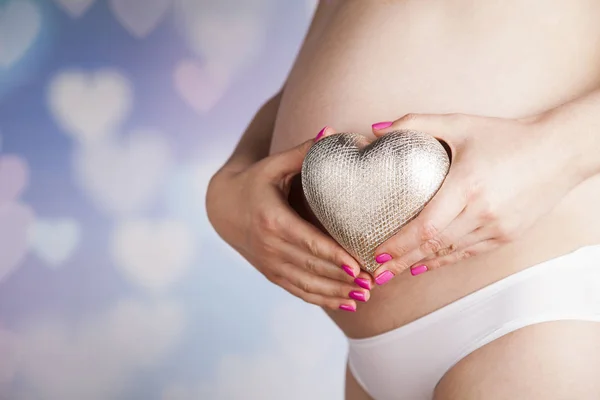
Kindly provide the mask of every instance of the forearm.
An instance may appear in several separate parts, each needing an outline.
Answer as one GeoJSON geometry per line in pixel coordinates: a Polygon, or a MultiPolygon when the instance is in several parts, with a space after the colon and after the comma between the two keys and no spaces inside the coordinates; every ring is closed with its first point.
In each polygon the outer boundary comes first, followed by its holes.
{"type": "Polygon", "coordinates": [[[557,138],[559,144],[557,151],[567,153],[568,168],[573,168],[576,174],[582,181],[600,174],[600,90],[596,90],[584,96],[551,110],[543,115],[540,122],[544,127],[545,134],[557,138]]]}
{"type": "Polygon", "coordinates": [[[227,161],[223,168],[228,170],[239,171],[244,169],[258,161],[268,156],[276,118],[280,102],[282,91],[280,91],[261,107],[254,117],[239,141],[233,153],[227,161]]]}

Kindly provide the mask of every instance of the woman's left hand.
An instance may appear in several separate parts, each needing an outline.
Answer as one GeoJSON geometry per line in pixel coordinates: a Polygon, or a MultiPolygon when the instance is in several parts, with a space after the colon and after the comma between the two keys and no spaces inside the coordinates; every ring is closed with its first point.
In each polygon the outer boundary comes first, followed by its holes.
{"type": "Polygon", "coordinates": [[[557,132],[544,116],[519,120],[501,119],[458,114],[434,115],[410,114],[392,123],[373,124],[373,132],[377,137],[396,130],[411,129],[427,133],[447,143],[452,151],[452,163],[448,174],[440,189],[418,216],[375,250],[376,260],[382,265],[375,272],[376,283],[382,284],[409,268],[413,276],[493,249],[513,241],[556,205],[580,181],[572,153],[565,151],[564,134],[557,132]]]}

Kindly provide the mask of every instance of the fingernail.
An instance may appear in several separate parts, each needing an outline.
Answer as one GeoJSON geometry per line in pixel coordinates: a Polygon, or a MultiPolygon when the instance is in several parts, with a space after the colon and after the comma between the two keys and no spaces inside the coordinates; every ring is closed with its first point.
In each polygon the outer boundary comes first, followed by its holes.
{"type": "Polygon", "coordinates": [[[372,125],[372,127],[374,130],[378,130],[387,128],[393,124],[393,122],[387,121],[385,122],[379,122],[372,125]]]}
{"type": "Polygon", "coordinates": [[[384,263],[392,259],[392,256],[386,253],[381,253],[383,254],[380,254],[375,257],[375,261],[380,264],[384,263]]]}
{"type": "Polygon", "coordinates": [[[328,127],[329,126],[325,126],[317,135],[314,140],[317,141],[321,138],[328,127]]]}
{"type": "Polygon", "coordinates": [[[382,273],[378,275],[375,279],[376,284],[378,285],[382,285],[386,283],[390,280],[395,276],[391,271],[387,270],[382,273]]]}
{"type": "Polygon", "coordinates": [[[355,307],[350,305],[343,304],[339,306],[339,309],[351,312],[355,312],[356,310],[356,308],[355,307]]]}
{"type": "Polygon", "coordinates": [[[355,275],[352,269],[352,268],[347,265],[342,265],[342,269],[349,275],[352,277],[355,277],[355,275]]]}
{"type": "Polygon", "coordinates": [[[364,278],[356,278],[354,281],[358,286],[364,289],[370,290],[371,288],[370,281],[364,278]]]}
{"type": "Polygon", "coordinates": [[[359,291],[350,291],[349,293],[349,297],[355,300],[363,302],[366,302],[366,297],[364,293],[359,291]]]}
{"type": "Polygon", "coordinates": [[[415,276],[425,272],[429,270],[428,269],[426,265],[421,264],[413,267],[410,269],[413,276],[415,276]]]}

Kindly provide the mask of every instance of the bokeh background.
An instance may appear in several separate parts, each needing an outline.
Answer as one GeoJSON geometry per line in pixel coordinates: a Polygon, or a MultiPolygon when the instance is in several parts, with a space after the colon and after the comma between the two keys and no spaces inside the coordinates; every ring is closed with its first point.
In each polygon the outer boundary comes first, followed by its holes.
{"type": "Polygon", "coordinates": [[[204,197],[208,179],[230,153],[257,108],[282,86],[311,18],[316,2],[301,0],[0,0],[0,400],[56,400],[341,399],[346,348],[345,339],[320,309],[301,302],[266,280],[214,234],[205,216],[204,197]]]}

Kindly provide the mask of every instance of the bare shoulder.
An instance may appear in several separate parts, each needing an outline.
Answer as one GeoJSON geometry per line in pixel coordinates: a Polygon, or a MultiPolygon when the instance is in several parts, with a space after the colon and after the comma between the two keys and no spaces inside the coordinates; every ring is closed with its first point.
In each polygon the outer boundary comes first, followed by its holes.
{"type": "Polygon", "coordinates": [[[506,335],[477,350],[459,362],[441,379],[436,388],[434,400],[467,400],[484,399],[489,400],[512,399],[544,400],[575,399],[600,399],[600,382],[597,378],[600,367],[600,323],[577,321],[558,321],[537,324],[526,327],[506,335]]]}

